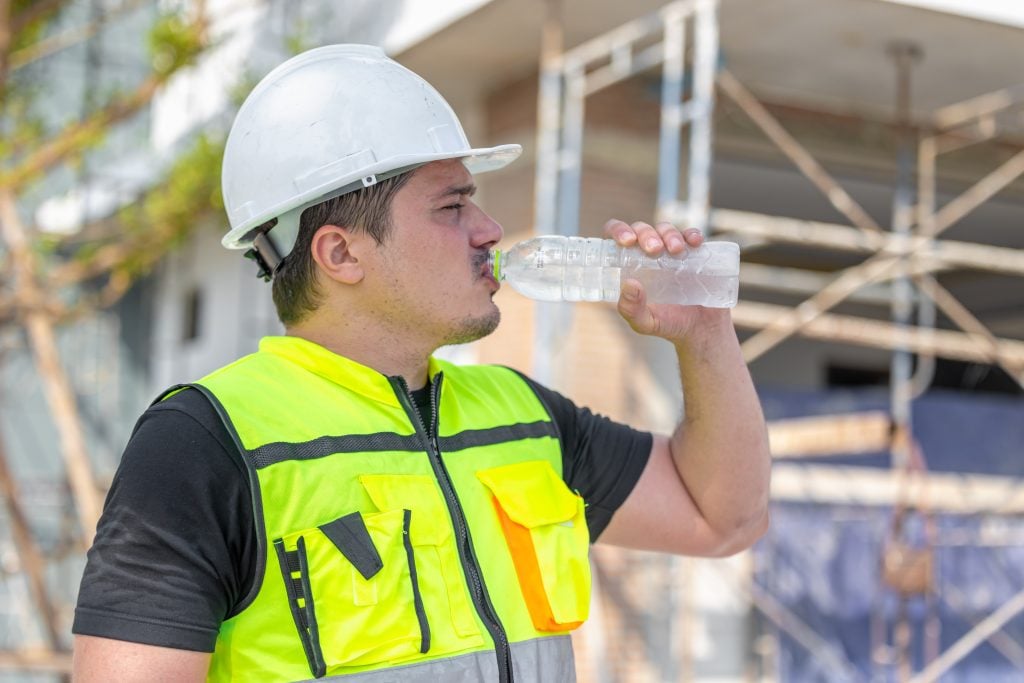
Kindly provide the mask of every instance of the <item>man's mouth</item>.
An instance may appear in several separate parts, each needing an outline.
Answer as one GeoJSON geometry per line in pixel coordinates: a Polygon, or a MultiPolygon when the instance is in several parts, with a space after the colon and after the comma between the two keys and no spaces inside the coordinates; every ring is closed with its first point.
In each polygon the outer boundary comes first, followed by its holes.
{"type": "Polygon", "coordinates": [[[489,260],[489,255],[487,251],[483,251],[478,253],[474,258],[474,265],[479,276],[479,277],[494,280],[491,270],[489,260]]]}

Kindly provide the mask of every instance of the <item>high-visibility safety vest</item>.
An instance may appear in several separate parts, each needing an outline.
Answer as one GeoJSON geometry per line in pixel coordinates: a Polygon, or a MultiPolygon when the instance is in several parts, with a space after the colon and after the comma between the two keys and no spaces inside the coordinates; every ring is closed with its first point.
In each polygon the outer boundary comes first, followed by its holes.
{"type": "Polygon", "coordinates": [[[249,474],[260,548],[256,579],[242,610],[221,625],[208,678],[214,681],[298,681],[312,678],[369,683],[388,681],[520,681],[562,683],[575,679],[570,632],[587,618],[590,597],[589,540],[582,498],[563,483],[560,438],[545,406],[518,374],[502,367],[460,367],[434,359],[430,361],[432,415],[419,415],[402,378],[384,375],[297,337],[269,337],[251,354],[193,384],[210,399],[234,439],[249,474]]]}

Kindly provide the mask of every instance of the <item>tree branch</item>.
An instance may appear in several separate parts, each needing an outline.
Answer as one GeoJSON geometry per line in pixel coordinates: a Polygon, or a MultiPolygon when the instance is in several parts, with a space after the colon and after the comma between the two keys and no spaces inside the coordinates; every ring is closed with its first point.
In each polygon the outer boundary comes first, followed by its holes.
{"type": "Polygon", "coordinates": [[[13,194],[0,188],[0,234],[11,256],[16,287],[16,297],[23,297],[30,305],[24,310],[20,320],[27,332],[37,373],[42,381],[44,392],[59,438],[60,448],[71,489],[82,537],[87,545],[91,543],[102,508],[102,498],[99,494],[85,446],[85,439],[72,388],[57,347],[53,321],[42,306],[33,306],[34,302],[46,300],[36,275],[36,267],[26,230],[18,217],[13,194]]]}
{"type": "Polygon", "coordinates": [[[12,34],[16,34],[25,29],[33,23],[46,18],[50,16],[61,9],[64,5],[69,4],[69,0],[37,0],[29,5],[28,7],[12,17],[11,26],[12,34]]]}
{"type": "Polygon", "coordinates": [[[15,71],[31,63],[61,51],[90,38],[96,35],[102,27],[118,16],[142,5],[145,0],[126,0],[120,6],[109,11],[105,14],[90,22],[71,28],[60,33],[43,38],[32,44],[13,51],[10,56],[10,70],[15,71]]]}
{"type": "Polygon", "coordinates": [[[68,127],[55,138],[44,144],[11,169],[0,173],[0,189],[7,189],[16,192],[37,175],[46,171],[87,146],[90,139],[100,134],[113,124],[125,119],[137,112],[149,103],[166,77],[149,76],[133,93],[114,102],[88,119],[68,127]]]}
{"type": "MultiPolygon", "coordinates": [[[[148,224],[146,232],[127,237],[123,233],[114,241],[99,248],[85,261],[68,262],[54,268],[48,279],[48,286],[55,288],[60,288],[78,284],[114,272],[134,261],[141,270],[149,269],[166,254],[168,245],[173,243],[180,235],[180,228],[168,222],[164,224],[148,224]]],[[[201,223],[208,213],[212,213],[212,209],[205,212],[198,212],[193,215],[193,224],[201,223]]],[[[114,221],[113,226],[119,225],[114,221]]]]}
{"type": "MultiPolygon", "coordinates": [[[[31,180],[65,160],[70,156],[87,148],[92,140],[111,126],[133,115],[149,103],[162,85],[168,81],[178,70],[190,64],[197,54],[205,48],[206,19],[201,16],[183,28],[184,31],[196,31],[198,52],[186,55],[165,71],[159,70],[149,76],[130,94],[115,100],[86,120],[69,126],[8,170],[0,171],[0,189],[7,190],[17,193],[31,180]]],[[[0,0],[1,4],[11,0],[0,0]]]]}

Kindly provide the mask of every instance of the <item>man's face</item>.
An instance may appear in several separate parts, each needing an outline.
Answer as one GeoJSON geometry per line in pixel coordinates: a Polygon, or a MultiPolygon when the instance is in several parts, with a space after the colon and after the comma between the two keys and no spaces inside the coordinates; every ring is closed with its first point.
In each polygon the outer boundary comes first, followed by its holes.
{"type": "Polygon", "coordinates": [[[471,197],[475,190],[472,177],[458,159],[433,162],[418,169],[394,197],[391,208],[392,231],[378,250],[379,259],[374,263],[378,309],[400,328],[437,346],[473,341],[492,332],[498,325],[501,313],[491,299],[499,287],[487,268],[488,251],[502,238],[502,227],[472,202],[471,197]]]}

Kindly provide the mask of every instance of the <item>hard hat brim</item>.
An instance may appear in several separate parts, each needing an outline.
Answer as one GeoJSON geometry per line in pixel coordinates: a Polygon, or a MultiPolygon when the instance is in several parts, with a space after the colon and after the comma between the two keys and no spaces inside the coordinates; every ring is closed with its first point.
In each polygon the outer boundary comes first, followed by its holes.
{"type": "MultiPolygon", "coordinates": [[[[397,169],[409,170],[436,161],[451,159],[462,159],[467,170],[473,175],[501,169],[517,159],[523,151],[520,144],[506,144],[488,148],[473,148],[456,152],[446,152],[434,154],[422,154],[385,160],[369,168],[362,170],[359,178],[349,179],[355,182],[353,191],[364,186],[358,180],[370,176],[384,175],[397,169]]],[[[222,240],[222,244],[225,248],[238,250],[251,248],[254,235],[254,229],[266,222],[304,205],[312,206],[331,196],[340,196],[331,192],[350,183],[344,182],[326,189],[312,200],[307,199],[296,203],[284,203],[273,210],[272,215],[256,220],[246,222],[227,233],[222,240]]]]}

